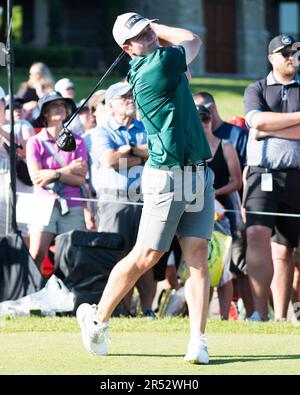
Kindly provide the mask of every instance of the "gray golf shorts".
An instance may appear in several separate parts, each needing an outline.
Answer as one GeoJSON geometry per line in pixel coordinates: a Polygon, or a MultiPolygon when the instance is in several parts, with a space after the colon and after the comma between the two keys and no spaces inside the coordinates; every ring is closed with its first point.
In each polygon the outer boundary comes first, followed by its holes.
{"type": "Polygon", "coordinates": [[[84,208],[81,206],[77,206],[73,207],[69,207],[69,213],[64,216],[61,215],[58,207],[54,207],[48,225],[42,226],[44,225],[29,225],[29,234],[36,232],[45,232],[52,233],[58,235],[75,229],[78,230],[86,230],[84,214],[84,208]]]}
{"type": "Polygon", "coordinates": [[[196,171],[178,169],[172,170],[165,170],[152,168],[145,166],[142,177],[142,189],[144,200],[144,204],[138,233],[137,244],[163,252],[169,250],[174,234],[178,237],[195,237],[210,240],[214,224],[214,202],[215,192],[213,187],[214,177],[213,171],[207,167],[199,166],[196,171]]]}

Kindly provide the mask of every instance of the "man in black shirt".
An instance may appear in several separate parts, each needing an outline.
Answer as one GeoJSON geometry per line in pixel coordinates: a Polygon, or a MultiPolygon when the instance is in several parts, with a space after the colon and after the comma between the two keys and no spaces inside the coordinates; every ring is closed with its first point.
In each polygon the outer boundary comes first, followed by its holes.
{"type": "MultiPolygon", "coordinates": [[[[296,50],[294,50],[294,38],[286,34],[281,34],[270,41],[268,51],[268,58],[272,66],[272,70],[267,77],[249,85],[245,91],[244,99],[246,120],[250,128],[247,152],[247,161],[249,168],[247,175],[247,185],[245,193],[245,207],[247,211],[300,214],[300,191],[299,187],[300,175],[300,79],[297,75],[297,64],[295,64],[296,50]],[[258,141],[257,137],[268,137],[264,140],[258,141]]],[[[251,214],[247,213],[247,264],[255,307],[255,314],[252,318],[257,321],[266,320],[268,300],[271,285],[276,320],[286,319],[288,304],[290,299],[292,279],[294,268],[292,260],[292,249],[297,246],[300,233],[300,223],[299,218],[271,215],[251,214]],[[272,236],[272,252],[270,247],[272,236]]]]}

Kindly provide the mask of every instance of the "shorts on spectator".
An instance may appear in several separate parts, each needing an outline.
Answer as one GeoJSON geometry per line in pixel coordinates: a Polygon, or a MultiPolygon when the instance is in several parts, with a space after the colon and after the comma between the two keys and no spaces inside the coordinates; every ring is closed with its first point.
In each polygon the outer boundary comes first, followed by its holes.
{"type": "MultiPolygon", "coordinates": [[[[300,214],[300,170],[295,169],[283,170],[271,170],[273,178],[273,191],[267,192],[261,190],[261,174],[266,172],[266,169],[257,167],[250,167],[247,176],[247,184],[245,194],[245,207],[247,211],[274,212],[285,213],[300,214]]],[[[246,224],[247,228],[256,225],[260,225],[268,227],[273,230],[273,235],[272,240],[280,244],[288,246],[297,247],[300,233],[300,218],[286,217],[266,215],[247,214],[247,220],[246,224]]]]}
{"type": "Polygon", "coordinates": [[[98,209],[98,232],[112,232],[119,233],[123,237],[124,241],[124,250],[125,254],[129,253],[135,245],[138,232],[138,230],[142,209],[142,207],[138,205],[128,205],[120,203],[117,199],[114,203],[114,197],[111,197],[111,202],[99,202],[98,209]]]}
{"type": "Polygon", "coordinates": [[[294,248],[293,253],[293,262],[298,263],[299,265],[300,261],[300,239],[299,239],[297,247],[294,248]]]}
{"type": "Polygon", "coordinates": [[[54,207],[51,215],[49,223],[47,226],[33,225],[29,225],[29,234],[35,232],[47,232],[55,234],[60,234],[74,230],[86,230],[84,215],[84,208],[81,206],[74,207],[69,207],[70,212],[66,215],[62,216],[58,208],[54,207]]]}
{"type": "Polygon", "coordinates": [[[245,230],[240,232],[240,237],[236,238],[233,239],[232,242],[230,251],[231,253],[230,267],[229,268],[231,273],[237,276],[243,275],[247,275],[246,257],[247,243],[246,234],[245,230]]]}
{"type": "Polygon", "coordinates": [[[219,284],[217,287],[218,288],[222,287],[224,285],[228,282],[232,280],[233,276],[229,269],[229,266],[225,264],[223,267],[222,272],[222,273],[219,284]]]}

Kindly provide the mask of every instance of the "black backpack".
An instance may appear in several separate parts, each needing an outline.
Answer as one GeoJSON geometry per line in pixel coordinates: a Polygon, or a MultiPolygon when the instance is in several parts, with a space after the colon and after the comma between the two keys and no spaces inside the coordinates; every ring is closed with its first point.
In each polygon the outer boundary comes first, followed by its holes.
{"type": "Polygon", "coordinates": [[[20,233],[12,233],[14,234],[9,234],[0,241],[0,302],[8,300],[16,300],[25,296],[39,291],[43,285],[43,279],[42,275],[33,259],[30,255],[26,245],[20,233]]]}
{"type": "Polygon", "coordinates": [[[99,301],[108,279],[110,273],[115,264],[124,256],[123,248],[124,244],[123,237],[116,233],[96,232],[88,232],[75,230],[56,236],[55,270],[55,275],[60,278],[64,283],[75,295],[75,305],[74,312],[81,303],[97,304],[99,301]]]}

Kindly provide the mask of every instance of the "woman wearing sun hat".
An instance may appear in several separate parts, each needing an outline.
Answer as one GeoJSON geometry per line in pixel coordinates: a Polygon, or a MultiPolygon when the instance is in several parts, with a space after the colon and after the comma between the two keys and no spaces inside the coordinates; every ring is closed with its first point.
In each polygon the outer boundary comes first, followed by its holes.
{"type": "Polygon", "coordinates": [[[32,181],[34,185],[34,193],[42,195],[55,193],[57,197],[48,226],[34,225],[30,225],[30,252],[35,261],[40,265],[55,235],[67,232],[73,229],[81,230],[85,230],[84,211],[84,207],[83,202],[68,200],[71,197],[81,197],[81,187],[84,183],[87,170],[87,154],[84,142],[81,137],[74,134],[76,142],[76,147],[75,151],[69,152],[61,151],[58,147],[55,142],[56,137],[63,127],[64,122],[70,117],[77,107],[71,98],[63,98],[59,92],[50,92],[41,98],[38,103],[40,114],[36,120],[44,126],[38,135],[31,137],[27,144],[27,162],[32,181]]]}

